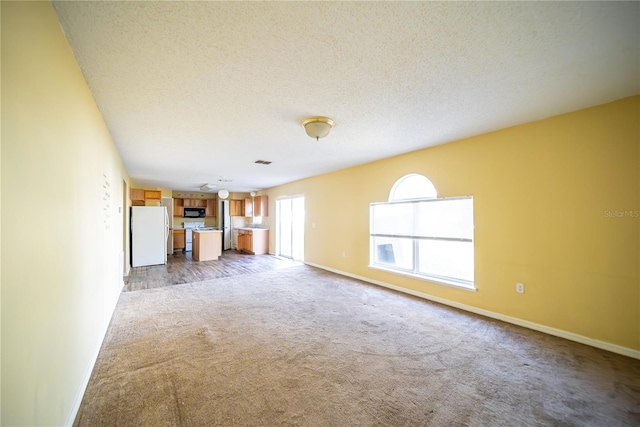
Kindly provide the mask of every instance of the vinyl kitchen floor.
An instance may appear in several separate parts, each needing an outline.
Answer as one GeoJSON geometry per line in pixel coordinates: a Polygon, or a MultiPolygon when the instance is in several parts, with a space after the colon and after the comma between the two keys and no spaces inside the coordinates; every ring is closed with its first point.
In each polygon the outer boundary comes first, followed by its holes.
{"type": "Polygon", "coordinates": [[[191,252],[176,252],[168,257],[167,264],[132,268],[129,275],[125,280],[124,292],[136,291],[141,290],[209,280],[218,278],[265,272],[267,271],[299,265],[301,263],[279,258],[271,255],[249,255],[233,250],[226,250],[218,260],[212,261],[194,261],[191,252]]]}

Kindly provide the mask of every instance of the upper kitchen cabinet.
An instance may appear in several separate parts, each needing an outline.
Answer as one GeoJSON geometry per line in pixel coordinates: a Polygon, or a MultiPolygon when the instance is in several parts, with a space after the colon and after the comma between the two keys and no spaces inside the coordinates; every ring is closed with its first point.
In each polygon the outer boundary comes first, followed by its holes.
{"type": "Polygon", "coordinates": [[[251,198],[246,198],[244,201],[244,216],[247,217],[253,217],[253,202],[251,198]]]}
{"type": "Polygon", "coordinates": [[[268,196],[255,196],[253,203],[253,215],[257,217],[268,216],[268,196]]]}
{"type": "Polygon", "coordinates": [[[132,188],[130,191],[130,196],[133,206],[143,206],[147,205],[152,206],[159,205],[160,201],[162,197],[162,192],[155,190],[146,190],[142,189],[132,188]]]}
{"type": "Polygon", "coordinates": [[[198,208],[205,209],[205,217],[217,217],[217,198],[215,194],[195,193],[187,193],[177,192],[173,191],[174,207],[174,217],[184,217],[184,212],[185,208],[198,208]]]}
{"type": "Polygon", "coordinates": [[[132,188],[131,190],[130,188],[130,197],[133,206],[144,206],[144,190],[142,189],[136,189],[132,188]]]}
{"type": "Polygon", "coordinates": [[[161,191],[153,190],[144,190],[144,200],[147,201],[160,201],[162,197],[162,193],[161,191]]]}
{"type": "Polygon", "coordinates": [[[207,206],[207,200],[205,199],[184,199],[184,207],[191,208],[206,208],[207,206]]]}
{"type": "Polygon", "coordinates": [[[231,199],[230,202],[230,216],[244,216],[243,207],[244,200],[237,200],[231,199]]]}
{"type": "Polygon", "coordinates": [[[217,204],[215,199],[207,199],[206,204],[205,213],[206,217],[216,217],[217,215],[217,204]]]}
{"type": "Polygon", "coordinates": [[[174,198],[174,210],[173,215],[176,217],[183,217],[184,215],[184,199],[178,198],[174,198]]]}

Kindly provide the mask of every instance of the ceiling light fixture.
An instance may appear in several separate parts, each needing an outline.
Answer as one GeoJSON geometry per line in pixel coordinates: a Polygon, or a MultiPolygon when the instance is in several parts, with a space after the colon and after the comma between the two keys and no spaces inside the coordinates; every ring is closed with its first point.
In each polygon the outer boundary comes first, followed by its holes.
{"type": "MultiPolygon", "coordinates": [[[[225,189],[220,189],[217,194],[218,194],[218,197],[223,200],[228,198],[229,196],[229,191],[225,189]]],[[[217,180],[222,183],[232,182],[232,180],[230,179],[226,179],[222,176],[219,176],[221,177],[217,180]]]]}
{"type": "Polygon", "coordinates": [[[200,190],[204,191],[208,191],[213,189],[217,186],[214,184],[210,184],[209,183],[202,185],[200,188],[200,190]]]}
{"type": "Polygon", "coordinates": [[[334,122],[330,119],[326,117],[313,117],[306,120],[302,123],[308,136],[315,138],[318,142],[319,138],[326,137],[333,126],[334,122]]]}

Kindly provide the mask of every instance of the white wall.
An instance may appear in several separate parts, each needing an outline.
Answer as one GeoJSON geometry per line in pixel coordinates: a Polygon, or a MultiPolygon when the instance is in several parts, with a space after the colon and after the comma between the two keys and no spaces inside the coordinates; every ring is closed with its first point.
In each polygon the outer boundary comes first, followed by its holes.
{"type": "Polygon", "coordinates": [[[61,29],[51,4],[47,2],[2,2],[2,82],[1,251],[2,382],[1,391],[2,425],[61,425],[71,422],[112,314],[122,285],[120,258],[126,244],[123,226],[123,181],[129,182],[128,175],[61,29]]]}

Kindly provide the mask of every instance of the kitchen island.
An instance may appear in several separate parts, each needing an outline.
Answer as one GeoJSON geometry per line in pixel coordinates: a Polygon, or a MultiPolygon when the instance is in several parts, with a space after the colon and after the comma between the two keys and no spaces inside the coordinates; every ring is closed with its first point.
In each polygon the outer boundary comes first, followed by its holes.
{"type": "Polygon", "coordinates": [[[218,259],[222,252],[222,231],[210,229],[203,230],[193,229],[193,237],[192,256],[195,261],[199,261],[218,260],[218,259]]]}

